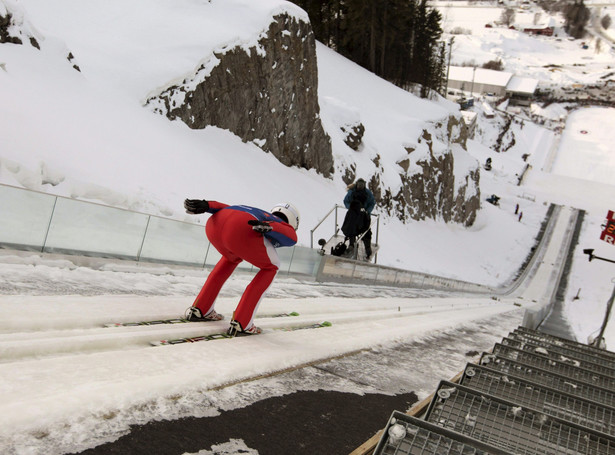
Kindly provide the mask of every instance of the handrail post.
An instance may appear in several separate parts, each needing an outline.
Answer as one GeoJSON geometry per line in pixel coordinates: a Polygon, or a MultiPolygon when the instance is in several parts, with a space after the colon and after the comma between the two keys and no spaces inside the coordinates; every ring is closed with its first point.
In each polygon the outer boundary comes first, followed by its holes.
{"type": "Polygon", "coordinates": [[[317,224],[311,231],[310,229],[310,247],[312,248],[314,247],[313,242],[313,235],[316,230],[328,217],[334,210],[335,212],[335,225],[336,230],[335,234],[337,234],[337,210],[338,206],[336,203],[333,208],[329,210],[329,211],[317,224]]]}
{"type": "Polygon", "coordinates": [[[54,200],[54,202],[51,214],[49,220],[46,232],[41,250],[42,254],[45,250],[46,245],[51,225],[53,218],[55,214],[56,204],[57,206],[58,197],[56,196],[54,200]]]}
{"type": "Polygon", "coordinates": [[[207,247],[205,253],[205,255],[203,261],[203,270],[206,266],[206,264],[209,251],[211,244],[208,240],[208,242],[207,247]]]}
{"type": "Polygon", "coordinates": [[[147,235],[149,224],[151,219],[151,215],[149,215],[147,219],[147,221],[143,235],[142,241],[139,249],[137,254],[136,261],[140,263],[140,259],[145,241],[147,235]]]}
{"type": "MultiPolygon", "coordinates": [[[[380,214],[376,215],[377,219],[376,234],[376,240],[375,244],[377,248],[379,244],[379,226],[380,214]]],[[[378,253],[376,249],[376,252],[374,256],[374,264],[377,264],[377,259],[378,253]]]]}
{"type": "Polygon", "coordinates": [[[337,221],[337,204],[335,204],[335,233],[334,231],[333,235],[337,235],[338,228],[336,227],[338,226],[337,221]]]}
{"type": "Polygon", "coordinates": [[[290,275],[290,272],[292,267],[292,263],[294,258],[294,253],[296,248],[296,244],[292,249],[291,258],[290,257],[287,273],[287,275],[290,275]]]}

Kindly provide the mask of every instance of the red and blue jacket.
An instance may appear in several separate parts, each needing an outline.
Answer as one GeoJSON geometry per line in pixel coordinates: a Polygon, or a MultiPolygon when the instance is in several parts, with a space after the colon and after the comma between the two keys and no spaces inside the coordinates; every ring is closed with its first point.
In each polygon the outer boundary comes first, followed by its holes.
{"type": "MultiPolygon", "coordinates": [[[[208,201],[209,205],[208,213],[215,214],[224,211],[233,211],[248,214],[256,220],[266,222],[272,227],[272,230],[264,235],[272,244],[276,248],[294,246],[297,242],[297,236],[293,227],[278,217],[270,213],[258,208],[242,205],[230,205],[215,201],[208,201]]],[[[246,223],[246,227],[251,229],[251,226],[246,223]]]]}

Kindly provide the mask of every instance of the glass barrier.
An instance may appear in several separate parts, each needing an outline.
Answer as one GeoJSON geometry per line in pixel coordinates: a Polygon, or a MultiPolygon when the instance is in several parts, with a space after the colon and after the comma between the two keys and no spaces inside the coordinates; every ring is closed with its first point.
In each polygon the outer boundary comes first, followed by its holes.
{"type": "Polygon", "coordinates": [[[348,261],[338,258],[334,256],[330,256],[326,255],[323,259],[326,261],[325,265],[323,269],[323,276],[328,277],[335,277],[345,279],[350,279],[354,277],[354,273],[355,265],[354,261],[348,261]]]}
{"type": "Polygon", "coordinates": [[[6,186],[0,186],[0,244],[10,247],[19,246],[23,249],[42,251],[56,200],[55,196],[20,189],[6,186]]]}
{"type": "Polygon", "coordinates": [[[206,236],[204,226],[151,216],[149,221],[140,254],[139,260],[154,262],[164,262],[203,266],[208,250],[209,243],[206,236]]]}
{"type": "Polygon", "coordinates": [[[318,252],[316,249],[312,249],[298,246],[288,250],[292,250],[292,255],[289,261],[287,269],[289,273],[303,274],[308,275],[315,276],[318,270],[322,256],[318,252]]]}
{"type": "Polygon", "coordinates": [[[415,278],[412,274],[408,273],[404,273],[402,272],[397,275],[395,283],[398,284],[408,286],[414,283],[415,282],[415,278]]]}
{"type": "Polygon", "coordinates": [[[280,265],[278,273],[284,274],[288,274],[293,259],[295,247],[282,247],[276,249],[276,251],[280,260],[280,265]]]}
{"type": "Polygon", "coordinates": [[[367,282],[375,282],[376,278],[378,267],[374,267],[370,265],[366,264],[360,264],[360,263],[356,265],[354,272],[354,277],[363,280],[367,282]]]}
{"type": "MultiPolygon", "coordinates": [[[[0,184],[0,247],[91,256],[119,258],[140,261],[184,264],[202,267],[213,267],[222,255],[208,242],[203,226],[57,196],[0,184]]],[[[320,256],[317,245],[313,248],[299,246],[277,249],[281,264],[280,274],[300,274],[314,277],[319,281],[370,282],[408,287],[470,290],[486,292],[492,290],[485,286],[408,271],[341,259],[333,256],[320,256]]],[[[244,261],[237,268],[245,270],[253,270],[254,266],[244,261]]],[[[330,226],[321,225],[334,231],[336,218],[331,216],[330,226]]]]}
{"type": "Polygon", "coordinates": [[[77,252],[84,255],[120,258],[137,259],[149,217],[143,214],[130,212],[125,210],[64,198],[58,198],[50,226],[44,251],[64,253],[77,252]]]}
{"type": "Polygon", "coordinates": [[[397,278],[397,276],[398,272],[394,270],[385,268],[380,268],[378,272],[377,279],[380,282],[384,282],[390,284],[394,284],[397,278]]]}

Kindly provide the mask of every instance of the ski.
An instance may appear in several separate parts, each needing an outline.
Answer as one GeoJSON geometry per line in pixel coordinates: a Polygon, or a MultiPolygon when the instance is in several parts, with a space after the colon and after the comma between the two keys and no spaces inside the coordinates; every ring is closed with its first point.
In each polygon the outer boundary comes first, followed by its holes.
{"type": "Polygon", "coordinates": [[[174,319],[167,319],[146,321],[124,322],[118,322],[105,324],[104,327],[122,327],[143,326],[147,326],[169,324],[176,324],[187,323],[191,322],[183,318],[176,318],[174,319]]]}
{"type": "MultiPolygon", "coordinates": [[[[175,339],[154,341],[149,343],[153,346],[159,346],[180,344],[187,343],[193,343],[201,341],[209,341],[223,339],[236,338],[224,332],[207,335],[192,337],[184,337],[175,339]]],[[[323,322],[300,326],[291,326],[276,328],[272,330],[283,331],[292,331],[309,329],[313,329],[332,326],[332,323],[328,321],[323,321],[323,322]]],[[[249,336],[247,335],[239,335],[240,337],[249,336]]],[[[248,335],[250,336],[257,336],[255,335],[248,335]]]]}
{"type": "Polygon", "coordinates": [[[328,327],[332,326],[332,323],[328,321],[322,321],[324,322],[317,323],[301,326],[292,326],[277,328],[276,328],[272,330],[286,331],[290,331],[307,329],[311,329],[324,327],[328,327]]]}
{"type": "MultiPolygon", "coordinates": [[[[179,324],[188,323],[192,322],[184,318],[175,318],[171,319],[151,320],[145,321],[123,322],[108,323],[103,326],[105,327],[124,327],[145,326],[162,325],[179,324]]],[[[295,316],[299,316],[299,313],[295,312],[288,313],[282,313],[270,315],[264,315],[260,317],[266,318],[287,317],[295,316]]]]}

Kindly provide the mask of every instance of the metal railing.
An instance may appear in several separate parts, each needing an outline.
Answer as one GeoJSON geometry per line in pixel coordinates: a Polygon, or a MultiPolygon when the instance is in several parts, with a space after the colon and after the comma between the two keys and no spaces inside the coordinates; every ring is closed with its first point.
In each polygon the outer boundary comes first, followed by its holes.
{"type": "MultiPolygon", "coordinates": [[[[128,260],[202,267],[213,267],[221,257],[216,249],[211,247],[205,235],[203,225],[166,218],[6,185],[0,184],[0,248],[128,260]]],[[[327,255],[322,256],[317,248],[297,246],[290,248],[279,248],[278,252],[281,263],[280,272],[311,277],[319,282],[329,281],[463,292],[461,293],[505,294],[515,287],[496,288],[469,282],[327,255]]],[[[329,222],[329,232],[338,232],[340,228],[338,210],[344,208],[336,204],[310,233],[312,244],[315,231],[329,222]]],[[[252,270],[251,264],[241,263],[240,268],[252,270]]],[[[379,236],[379,221],[376,225],[376,244],[379,236]]]]}
{"type": "MultiPolygon", "coordinates": [[[[211,245],[206,238],[203,225],[176,220],[24,189],[0,184],[0,247],[21,250],[130,260],[141,262],[153,262],[203,267],[215,265],[221,256],[211,245]]],[[[315,276],[321,259],[317,252],[308,248],[296,246],[277,250],[281,263],[280,272],[315,276]]],[[[238,267],[252,269],[251,265],[244,262],[238,267]]]]}
{"type": "MultiPolygon", "coordinates": [[[[325,221],[334,213],[334,219],[333,234],[328,234],[324,240],[326,241],[330,238],[337,237],[340,233],[341,229],[338,212],[341,210],[347,212],[347,209],[343,206],[336,204],[327,213],[310,232],[310,247],[314,249],[314,234],[316,230],[322,226],[325,221]]],[[[356,238],[357,245],[359,244],[363,237],[371,229],[375,228],[375,245],[378,246],[379,238],[380,214],[370,214],[370,227],[356,238]],[[374,227],[373,217],[377,220],[374,227]]],[[[358,248],[356,248],[353,259],[357,259],[358,248]]],[[[377,263],[377,252],[374,257],[374,263],[377,263]]]]}

